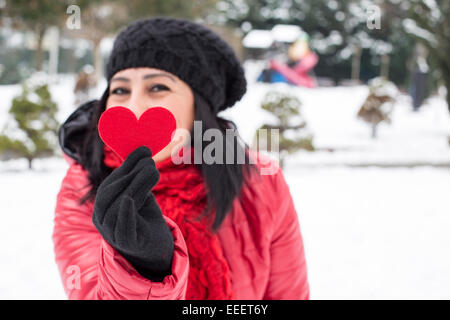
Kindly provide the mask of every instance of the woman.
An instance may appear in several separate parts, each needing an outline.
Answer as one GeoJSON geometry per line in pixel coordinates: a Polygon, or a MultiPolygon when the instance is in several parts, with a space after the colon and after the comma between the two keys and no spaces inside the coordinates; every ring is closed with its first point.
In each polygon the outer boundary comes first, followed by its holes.
{"type": "MultiPolygon", "coordinates": [[[[234,105],[245,94],[246,84],[243,70],[231,48],[211,30],[189,21],[166,18],[137,20],[122,31],[116,39],[107,67],[108,86],[101,99],[81,105],[61,126],[59,134],[61,147],[70,165],[57,198],[53,236],[56,260],[69,299],[308,299],[309,294],[303,246],[298,219],[288,187],[279,168],[271,174],[261,174],[262,170],[274,167],[277,163],[263,161],[238,141],[238,136],[225,134],[227,129],[236,129],[232,123],[217,116],[218,112],[234,105]],[[175,164],[170,156],[176,146],[174,141],[155,155],[146,147],[137,148],[123,161],[99,139],[97,124],[103,111],[118,104],[130,108],[138,118],[148,108],[162,106],[170,110],[176,119],[177,127],[192,132],[195,120],[201,121],[203,131],[217,128],[223,135],[223,162],[231,156],[231,164],[211,163],[175,164]],[[239,151],[245,151],[245,164],[237,161],[239,151]]],[[[209,144],[184,137],[181,143],[201,156],[209,144]]]]}

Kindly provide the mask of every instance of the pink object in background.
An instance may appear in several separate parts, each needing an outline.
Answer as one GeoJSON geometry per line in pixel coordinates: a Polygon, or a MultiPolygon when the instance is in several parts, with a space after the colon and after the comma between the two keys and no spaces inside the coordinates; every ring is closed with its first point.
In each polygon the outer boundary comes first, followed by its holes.
{"type": "Polygon", "coordinates": [[[270,68],[277,71],[281,74],[288,80],[292,83],[296,85],[311,88],[317,87],[316,81],[312,77],[307,74],[318,62],[318,58],[316,54],[312,52],[307,53],[294,68],[291,68],[287,65],[281,62],[274,60],[270,60],[270,68]]]}

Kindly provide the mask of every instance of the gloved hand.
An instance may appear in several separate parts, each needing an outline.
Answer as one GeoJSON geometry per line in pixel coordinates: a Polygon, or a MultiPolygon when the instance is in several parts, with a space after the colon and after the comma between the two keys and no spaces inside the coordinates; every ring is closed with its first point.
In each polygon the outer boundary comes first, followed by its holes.
{"type": "Polygon", "coordinates": [[[171,274],[171,267],[174,249],[174,242],[173,237],[151,190],[158,181],[160,176],[149,148],[142,146],[133,151],[122,164],[109,175],[100,185],[97,191],[92,220],[95,226],[104,239],[132,264],[141,275],[153,281],[162,281],[165,276],[171,274]]]}

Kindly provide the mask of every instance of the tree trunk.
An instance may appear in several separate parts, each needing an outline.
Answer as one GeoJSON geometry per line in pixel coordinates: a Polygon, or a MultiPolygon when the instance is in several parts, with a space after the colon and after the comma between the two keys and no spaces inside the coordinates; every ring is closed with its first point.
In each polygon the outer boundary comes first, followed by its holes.
{"type": "Polygon", "coordinates": [[[360,45],[359,44],[355,46],[353,55],[352,60],[352,72],[351,76],[353,81],[359,81],[360,73],[360,66],[362,50],[360,45]]]}
{"type": "Polygon", "coordinates": [[[32,163],[33,159],[29,158],[27,158],[28,162],[28,166],[29,170],[30,170],[34,169],[32,167],[32,163]]]}
{"type": "Polygon", "coordinates": [[[443,78],[444,85],[446,89],[447,93],[446,94],[446,99],[448,111],[450,112],[450,76],[449,71],[450,73],[450,68],[448,68],[442,64],[441,63],[442,68],[443,78]]]}
{"type": "Polygon", "coordinates": [[[54,75],[58,74],[59,54],[59,29],[56,27],[52,27],[52,28],[48,30],[51,31],[51,38],[52,36],[51,43],[52,41],[51,46],[49,54],[49,68],[48,73],[54,75]]]}
{"type": "Polygon", "coordinates": [[[284,156],[280,156],[279,163],[281,169],[284,169],[285,164],[285,160],[284,156]]]}
{"type": "Polygon", "coordinates": [[[381,58],[381,65],[380,76],[386,79],[387,81],[389,78],[389,72],[390,58],[388,54],[384,54],[381,58]]]}
{"type": "Polygon", "coordinates": [[[103,74],[103,61],[100,48],[100,44],[101,40],[95,40],[97,41],[93,41],[93,53],[94,69],[94,73],[95,83],[98,83],[101,78],[102,78],[103,74]]]}
{"type": "Polygon", "coordinates": [[[373,123],[371,129],[372,129],[371,134],[372,139],[376,139],[377,135],[377,125],[378,125],[377,123],[373,123]]]}
{"type": "Polygon", "coordinates": [[[44,26],[39,26],[36,31],[37,43],[36,50],[35,63],[36,71],[41,71],[42,69],[44,57],[44,53],[42,47],[43,40],[46,29],[46,27],[44,26]]]}
{"type": "Polygon", "coordinates": [[[448,111],[450,112],[450,82],[446,83],[446,92],[447,90],[446,98],[448,111]]]}

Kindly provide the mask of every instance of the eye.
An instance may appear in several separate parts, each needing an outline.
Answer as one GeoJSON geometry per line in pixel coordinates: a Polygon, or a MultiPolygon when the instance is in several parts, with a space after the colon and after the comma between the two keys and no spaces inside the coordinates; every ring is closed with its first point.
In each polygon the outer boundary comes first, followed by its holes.
{"type": "Polygon", "coordinates": [[[128,94],[130,91],[127,89],[122,87],[118,87],[111,91],[111,94],[121,95],[128,94]]]}
{"type": "Polygon", "coordinates": [[[153,86],[148,90],[152,92],[167,91],[165,90],[170,91],[170,89],[166,86],[161,84],[158,84],[153,86]]]}

